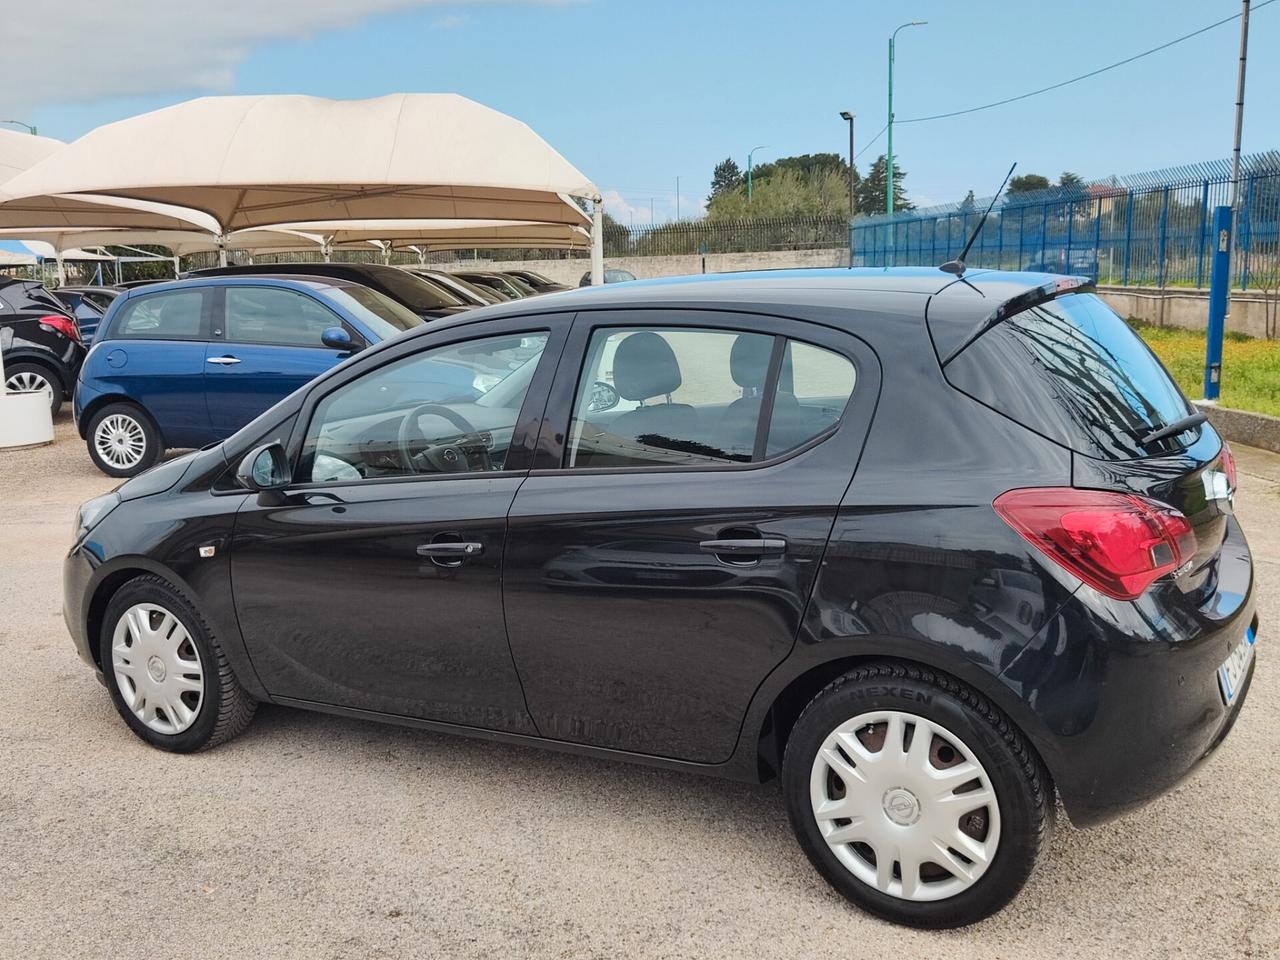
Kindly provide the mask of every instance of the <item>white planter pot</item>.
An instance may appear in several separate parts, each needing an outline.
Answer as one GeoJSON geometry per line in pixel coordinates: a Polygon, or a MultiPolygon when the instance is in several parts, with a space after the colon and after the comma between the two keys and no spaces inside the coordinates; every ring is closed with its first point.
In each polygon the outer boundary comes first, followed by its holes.
{"type": "Polygon", "coordinates": [[[54,438],[53,419],[47,392],[7,393],[0,389],[0,449],[51,443],[54,438]]]}

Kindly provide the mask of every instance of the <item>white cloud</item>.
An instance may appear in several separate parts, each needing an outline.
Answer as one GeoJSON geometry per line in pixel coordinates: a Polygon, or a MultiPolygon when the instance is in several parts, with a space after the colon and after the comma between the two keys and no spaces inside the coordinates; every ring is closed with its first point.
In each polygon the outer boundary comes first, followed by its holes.
{"type": "Polygon", "coordinates": [[[462,27],[467,21],[467,16],[458,14],[448,14],[438,18],[434,21],[434,25],[442,29],[454,29],[462,27]]]}
{"type": "MultiPolygon", "coordinates": [[[[171,0],[132,0],[128,5],[97,0],[63,0],[44,15],[18,16],[14,10],[3,19],[5,83],[0,83],[0,115],[13,108],[50,103],[89,103],[115,97],[224,92],[232,87],[236,67],[261,43],[305,37],[322,31],[345,28],[375,16],[406,9],[435,6],[457,8],[495,0],[216,0],[210,3],[175,2],[171,0]]],[[[564,0],[505,0],[522,3],[556,3],[564,0]]],[[[317,70],[329,70],[331,65],[317,64],[317,70]]],[[[444,15],[442,21],[457,19],[457,15],[444,15]]]]}
{"type": "Polygon", "coordinates": [[[623,192],[616,188],[602,190],[602,197],[605,209],[611,216],[624,226],[646,226],[652,223],[663,223],[677,219],[677,211],[680,218],[685,219],[700,217],[705,213],[706,203],[705,197],[695,194],[680,193],[678,207],[675,193],[654,193],[651,201],[649,196],[630,191],[623,192]]]}

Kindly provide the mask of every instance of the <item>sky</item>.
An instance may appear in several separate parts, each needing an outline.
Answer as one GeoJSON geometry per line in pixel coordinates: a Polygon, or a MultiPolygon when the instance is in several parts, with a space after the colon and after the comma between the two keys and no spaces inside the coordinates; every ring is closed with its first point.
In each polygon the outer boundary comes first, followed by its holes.
{"type": "MultiPolygon", "coordinates": [[[[281,93],[356,99],[396,92],[456,92],[525,121],[599,186],[614,217],[638,225],[699,213],[715,163],[731,155],[743,168],[752,147],[757,162],[808,152],[848,152],[848,128],[839,111],[855,112],[858,150],[886,124],[887,37],[899,23],[928,20],[897,35],[894,153],[917,206],[992,193],[1010,164],[1054,178],[1066,169],[1090,179],[1229,156],[1231,149],[1239,36],[1238,20],[1112,72],[1025,101],[957,118],[914,124],[902,120],[977,105],[1052,84],[1144,50],[1239,11],[1238,0],[898,0],[893,4],[829,0],[682,0],[221,0],[217,2],[64,0],[35,16],[26,2],[0,0],[6,39],[0,78],[0,116],[34,123],[42,134],[70,141],[98,125],[201,95],[281,93]]],[[[1257,7],[1251,21],[1244,152],[1280,148],[1280,3],[1257,7]]],[[[857,163],[862,170],[885,148],[883,136],[857,163]]]]}

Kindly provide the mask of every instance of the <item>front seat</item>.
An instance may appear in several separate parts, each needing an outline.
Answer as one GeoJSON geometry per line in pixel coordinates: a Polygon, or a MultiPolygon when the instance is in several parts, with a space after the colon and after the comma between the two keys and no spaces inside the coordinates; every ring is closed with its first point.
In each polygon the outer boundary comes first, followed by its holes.
{"type": "Polygon", "coordinates": [[[669,396],[682,385],[682,377],[678,362],[668,342],[656,332],[642,331],[630,335],[618,345],[613,362],[613,382],[618,394],[625,399],[640,402],[641,406],[618,416],[610,426],[610,432],[618,436],[634,439],[648,446],[674,450],[686,450],[697,435],[699,420],[696,410],[688,404],[672,403],[669,396]],[[653,397],[666,397],[665,402],[642,405],[653,397]]]}
{"type": "MultiPolygon", "coordinates": [[[[723,415],[719,435],[723,440],[726,455],[739,460],[749,461],[753,455],[764,390],[774,343],[773,338],[752,334],[741,334],[735,340],[730,351],[730,372],[735,384],[742,388],[743,395],[731,403],[723,415]]],[[[786,449],[792,445],[792,438],[801,433],[802,410],[794,395],[793,374],[789,348],[784,356],[770,424],[770,450],[786,449]]]]}

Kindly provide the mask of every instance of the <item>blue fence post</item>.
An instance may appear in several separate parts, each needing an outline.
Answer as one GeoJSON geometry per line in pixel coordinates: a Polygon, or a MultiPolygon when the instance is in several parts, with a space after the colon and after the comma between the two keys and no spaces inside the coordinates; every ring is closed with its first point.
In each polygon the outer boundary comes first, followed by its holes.
{"type": "Polygon", "coordinates": [[[1046,258],[1047,242],[1048,210],[1048,203],[1046,200],[1042,205],[1041,242],[1041,254],[1040,258],[1042,270],[1044,267],[1046,258]]]}
{"type": "Polygon", "coordinates": [[[1003,229],[1003,210],[999,215],[997,227],[997,242],[998,244],[996,269],[1003,269],[1003,248],[1004,244],[1003,229]]]}
{"type": "MultiPolygon", "coordinates": [[[[1100,279],[1100,254],[1101,232],[1102,208],[1102,197],[1097,197],[1096,204],[1093,255],[1094,271],[1094,279],[1097,283],[1100,279]]],[[[1108,276],[1109,281],[1111,278],[1109,269],[1108,276]]]]}
{"type": "Polygon", "coordinates": [[[1209,182],[1207,178],[1203,184],[1198,238],[1196,288],[1203,288],[1204,259],[1207,221],[1208,214],[1209,182]]]}
{"type": "Polygon", "coordinates": [[[1166,279],[1166,264],[1167,222],[1169,189],[1166,185],[1162,192],[1163,196],[1160,224],[1160,229],[1158,251],[1159,262],[1158,269],[1158,287],[1164,288],[1166,279]]]}
{"type": "Polygon", "coordinates": [[[1071,272],[1071,251],[1073,239],[1074,209],[1074,201],[1069,201],[1067,207],[1067,226],[1063,268],[1063,272],[1067,273],[1071,272]]]}
{"type": "Polygon", "coordinates": [[[1231,222],[1232,212],[1230,206],[1215,206],[1213,220],[1213,232],[1216,242],[1212,263],[1204,381],[1204,399],[1215,400],[1220,396],[1222,351],[1230,281],[1231,222]]]}
{"type": "Polygon", "coordinates": [[[1241,213],[1239,231],[1242,247],[1241,290],[1247,290],[1251,248],[1253,191],[1255,177],[1251,173],[1249,177],[1246,192],[1245,203],[1241,213]]]}
{"type": "Polygon", "coordinates": [[[1018,270],[1022,270],[1024,261],[1023,255],[1025,238],[1025,222],[1026,206],[1019,207],[1019,234],[1018,257],[1018,270]]]}
{"type": "Polygon", "coordinates": [[[1131,189],[1127,194],[1126,211],[1126,224],[1123,263],[1123,272],[1122,285],[1129,286],[1132,241],[1134,193],[1131,189]]]}

